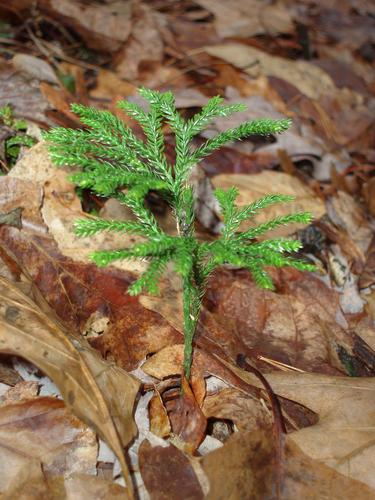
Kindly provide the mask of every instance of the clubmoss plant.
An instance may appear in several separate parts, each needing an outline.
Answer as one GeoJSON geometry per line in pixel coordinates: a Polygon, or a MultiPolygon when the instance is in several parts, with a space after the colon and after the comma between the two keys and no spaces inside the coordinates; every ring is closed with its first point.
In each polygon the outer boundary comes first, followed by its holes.
{"type": "Polygon", "coordinates": [[[194,190],[188,181],[192,168],[205,157],[228,142],[245,138],[251,135],[267,135],[281,133],[290,126],[290,120],[261,119],[247,122],[219,134],[194,148],[191,140],[217,117],[224,117],[246,109],[243,104],[225,105],[221,97],[212,97],[198,114],[186,120],[177,112],[172,92],[161,93],[141,87],[139,94],[150,103],[148,112],[133,102],[121,101],[117,105],[142,126],[145,140],[139,138],[123,121],[111,113],[77,104],[72,104],[72,109],[87,128],[83,130],[56,128],[45,134],[52,160],[56,165],[80,168],[70,177],[80,188],[88,188],[102,197],[114,197],[133,211],[139,221],[121,221],[96,218],[76,220],[75,231],[79,236],[86,237],[102,231],[126,232],[143,236],[145,241],[126,248],[110,251],[97,251],[92,254],[93,261],[99,266],[106,266],[119,259],[140,259],[149,261],[148,269],[128,288],[129,295],[137,295],[144,291],[153,294],[159,294],[157,283],[169,261],[173,261],[175,271],[181,275],[183,288],[184,372],[189,379],[192,359],[193,340],[208,280],[213,271],[219,266],[227,263],[248,269],[258,287],[273,289],[273,283],[266,269],[267,266],[290,266],[302,270],[313,270],[314,266],[290,256],[302,247],[300,241],[292,239],[272,239],[257,241],[258,237],[268,231],[289,223],[310,223],[311,215],[306,212],[277,217],[243,232],[237,231],[242,222],[251,218],[270,205],[292,201],[293,197],[280,194],[270,194],[246,206],[237,207],[235,203],[239,191],[234,187],[227,190],[216,189],[215,193],[221,208],[224,223],[221,235],[213,242],[199,242],[195,236],[194,190]],[[144,202],[149,191],[157,191],[169,204],[176,222],[177,236],[166,234],[144,202]],[[173,165],[168,162],[164,150],[164,137],[162,126],[168,124],[175,136],[175,160],[173,165]]]}

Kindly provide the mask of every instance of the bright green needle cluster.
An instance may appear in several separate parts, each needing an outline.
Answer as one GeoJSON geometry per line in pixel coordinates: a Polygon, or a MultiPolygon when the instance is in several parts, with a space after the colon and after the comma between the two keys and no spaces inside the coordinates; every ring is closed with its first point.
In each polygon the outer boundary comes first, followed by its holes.
{"type": "Polygon", "coordinates": [[[233,187],[226,191],[218,188],[215,192],[225,220],[221,236],[213,242],[199,242],[195,237],[194,193],[189,178],[192,168],[203,158],[230,141],[242,139],[252,135],[268,135],[283,132],[290,126],[290,120],[275,120],[263,119],[247,122],[217,135],[194,149],[192,139],[217,117],[225,117],[245,109],[242,104],[224,105],[222,97],[213,97],[192,119],[186,120],[176,111],[173,94],[141,88],[138,93],[150,103],[148,112],[135,103],[122,101],[117,105],[142,126],[145,140],[138,138],[124,122],[109,112],[74,104],[72,109],[87,128],[83,130],[56,128],[45,134],[52,160],[56,165],[73,166],[76,170],[70,178],[80,187],[90,189],[100,196],[114,197],[130,208],[137,217],[137,221],[120,221],[95,218],[77,220],[75,224],[76,233],[84,238],[102,231],[126,232],[143,236],[145,241],[123,249],[93,252],[92,258],[98,266],[106,266],[119,259],[141,259],[149,262],[148,268],[128,289],[129,294],[136,295],[144,291],[153,294],[159,293],[157,283],[169,262],[173,261],[175,270],[182,276],[185,348],[184,355],[184,373],[189,378],[192,357],[193,339],[201,308],[201,303],[211,273],[219,266],[227,263],[248,269],[257,285],[264,288],[273,289],[273,283],[266,269],[269,266],[290,266],[303,270],[314,270],[313,266],[303,261],[292,258],[290,254],[301,249],[301,242],[293,239],[270,239],[259,242],[256,238],[268,231],[289,223],[310,223],[310,213],[299,213],[278,217],[242,232],[237,232],[241,222],[251,219],[263,209],[273,204],[291,201],[293,197],[276,194],[268,195],[246,206],[237,207],[235,203],[239,191],[233,187]],[[157,191],[167,200],[176,221],[177,236],[168,235],[161,229],[152,213],[145,205],[144,200],[149,191],[157,191]],[[168,162],[164,150],[163,124],[168,124],[175,136],[175,160],[173,165],[168,162]]]}

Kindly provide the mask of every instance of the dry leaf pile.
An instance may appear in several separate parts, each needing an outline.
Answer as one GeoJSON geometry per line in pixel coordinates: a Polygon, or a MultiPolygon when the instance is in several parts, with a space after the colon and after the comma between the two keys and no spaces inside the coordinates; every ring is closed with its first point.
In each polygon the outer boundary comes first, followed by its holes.
{"type": "MultiPolygon", "coordinates": [[[[37,143],[30,149],[21,146],[15,166],[7,154],[6,141],[17,136],[17,131],[0,122],[0,307],[0,498],[97,499],[279,499],[312,498],[369,499],[375,496],[373,469],[375,458],[375,247],[374,48],[374,7],[372,2],[283,0],[272,2],[221,0],[146,1],[0,0],[0,83],[0,108],[11,103],[15,117],[27,120],[27,132],[37,143]],[[250,139],[227,147],[203,161],[190,178],[196,193],[197,236],[209,240],[220,232],[221,215],[212,190],[237,185],[240,204],[246,204],[270,192],[292,194],[296,199],[287,211],[312,211],[315,220],[308,228],[287,226],[271,236],[298,236],[304,243],[304,254],[318,266],[315,274],[286,269],[272,272],[277,291],[257,290],[247,271],[226,265],[211,278],[198,328],[190,385],[180,378],[183,348],[181,283],[168,268],[161,284],[161,295],[130,297],[125,290],[144,268],[141,262],[121,262],[100,270],[89,261],[91,250],[117,248],[135,240],[131,235],[77,238],[73,231],[73,220],[98,214],[106,218],[129,219],[133,215],[118,203],[78,191],[67,179],[68,170],[52,167],[39,131],[52,125],[79,126],[68,104],[78,102],[111,110],[133,125],[114,105],[119,98],[137,99],[136,88],[141,85],[161,90],[172,89],[182,114],[188,118],[213,95],[222,94],[228,102],[245,102],[249,108],[229,122],[217,119],[196,143],[240,122],[261,117],[292,117],[294,127],[280,137],[250,139]]],[[[153,193],[147,201],[161,225],[173,233],[173,221],[167,206],[153,193]]],[[[167,130],[166,152],[172,159],[173,139],[167,130]]],[[[264,216],[284,215],[284,207],[277,207],[264,216]]]]}

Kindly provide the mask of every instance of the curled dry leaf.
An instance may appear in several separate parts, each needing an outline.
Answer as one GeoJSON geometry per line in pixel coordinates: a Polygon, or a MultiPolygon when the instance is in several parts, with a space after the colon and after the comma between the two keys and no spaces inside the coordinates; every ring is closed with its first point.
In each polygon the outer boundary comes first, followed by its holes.
{"type": "Polygon", "coordinates": [[[66,494],[66,498],[70,500],[86,500],[89,498],[95,499],[116,500],[125,500],[127,497],[127,490],[112,481],[97,477],[80,474],[73,474],[64,480],[64,486],[66,494]]]}
{"type": "Polygon", "coordinates": [[[172,428],[174,434],[179,437],[184,444],[183,449],[190,453],[194,453],[203,440],[205,435],[206,425],[207,421],[185,377],[182,380],[181,393],[177,398],[167,402],[166,405],[172,428]]]}
{"type": "Polygon", "coordinates": [[[155,390],[155,395],[150,399],[149,405],[150,431],[157,436],[163,438],[168,437],[171,431],[171,427],[167,412],[160,394],[158,390],[155,390]]]}
{"type": "Polygon", "coordinates": [[[71,473],[96,474],[97,444],[95,433],[86,427],[82,422],[72,415],[61,400],[49,397],[37,397],[16,403],[5,405],[0,408],[0,460],[2,465],[0,472],[0,492],[6,496],[16,498],[16,493],[30,482],[36,481],[42,483],[52,477],[71,473]]]}
{"type": "Polygon", "coordinates": [[[223,419],[233,421],[239,431],[248,431],[256,429],[268,429],[270,433],[272,430],[273,419],[272,412],[268,409],[266,405],[259,402],[254,403],[253,399],[237,389],[228,388],[211,395],[207,395],[202,409],[204,414],[207,418],[223,419]]]}
{"type": "Polygon", "coordinates": [[[13,284],[0,278],[1,313],[0,328],[0,351],[23,357],[37,366],[53,380],[62,394],[68,408],[82,420],[92,426],[111,447],[118,457],[128,484],[129,477],[122,449],[132,440],[136,433],[136,428],[133,418],[133,407],[140,383],[133,377],[114,365],[102,360],[83,340],[72,337],[40,310],[30,298],[26,296],[13,284]],[[116,398],[111,397],[116,393],[116,398]]]}
{"type": "MultiPolygon", "coordinates": [[[[372,488],[375,488],[372,464],[375,453],[374,439],[375,435],[375,378],[338,377],[315,374],[299,373],[277,373],[266,374],[267,380],[281,401],[285,399],[290,402],[294,402],[312,410],[319,417],[316,421],[309,425],[290,433],[287,438],[296,443],[304,453],[313,459],[324,463],[344,475],[367,484],[372,488]]],[[[256,387],[260,387],[260,383],[252,374],[231,365],[229,369],[242,380],[256,387]]]]}

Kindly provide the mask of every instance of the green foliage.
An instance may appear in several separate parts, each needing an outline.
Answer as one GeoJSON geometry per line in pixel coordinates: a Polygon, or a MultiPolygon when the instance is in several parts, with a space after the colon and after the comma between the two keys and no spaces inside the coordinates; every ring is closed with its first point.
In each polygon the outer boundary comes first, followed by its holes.
{"type": "Polygon", "coordinates": [[[21,146],[31,147],[35,143],[35,139],[26,134],[27,126],[27,121],[20,119],[15,119],[12,107],[8,104],[0,108],[0,119],[4,125],[10,130],[10,136],[5,139],[4,144],[4,159],[9,168],[14,165],[19,155],[21,146]]]}
{"type": "Polygon", "coordinates": [[[230,264],[248,269],[257,285],[264,288],[273,289],[273,284],[266,268],[288,266],[311,271],[314,267],[290,256],[301,248],[301,242],[291,239],[270,239],[258,242],[256,238],[268,231],[289,223],[309,223],[312,217],[307,213],[299,213],[278,217],[242,232],[237,232],[241,223],[251,218],[270,205],[292,201],[293,197],[277,194],[268,195],[248,205],[239,207],[235,203],[239,191],[233,187],[226,191],[219,189],[215,191],[224,219],[222,235],[214,242],[197,242],[194,230],[194,192],[189,183],[189,176],[194,165],[213,151],[229,141],[242,139],[254,134],[267,135],[283,132],[289,127],[291,121],[265,119],[246,122],[237,127],[218,134],[194,150],[192,139],[217,117],[223,117],[244,110],[243,104],[225,105],[221,97],[213,97],[192,119],[186,120],[177,112],[172,92],[161,93],[143,88],[138,91],[149,103],[148,112],[135,103],[122,101],[117,105],[141,125],[144,133],[144,140],[137,137],[131,129],[112,113],[76,104],[71,107],[87,128],[83,130],[56,128],[45,134],[52,160],[57,165],[69,165],[76,169],[71,178],[80,188],[89,188],[98,195],[115,197],[130,208],[139,221],[108,221],[97,217],[79,220],[75,224],[76,234],[86,237],[102,231],[139,234],[145,241],[124,249],[94,252],[92,258],[98,266],[106,266],[119,259],[142,259],[149,263],[148,268],[128,289],[129,294],[136,295],[144,291],[153,294],[158,293],[157,283],[169,262],[173,262],[175,270],[182,277],[185,346],[184,365],[185,374],[189,378],[192,355],[193,339],[208,279],[214,270],[222,264],[230,264]],[[148,191],[158,191],[169,203],[176,221],[178,236],[171,236],[162,231],[152,213],[143,203],[148,191]],[[163,126],[166,122],[175,136],[175,160],[172,166],[165,157],[163,126]]]}

